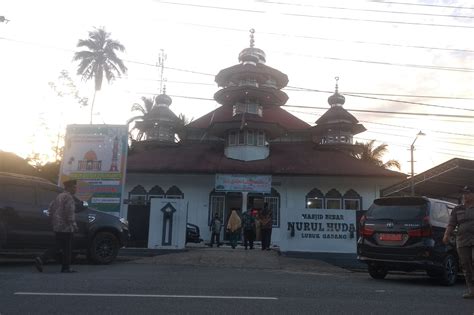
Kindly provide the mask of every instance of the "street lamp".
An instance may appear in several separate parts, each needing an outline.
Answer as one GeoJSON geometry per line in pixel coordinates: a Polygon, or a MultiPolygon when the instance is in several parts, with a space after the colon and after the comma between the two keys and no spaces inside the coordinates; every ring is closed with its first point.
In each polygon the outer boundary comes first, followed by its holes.
{"type": "Polygon", "coordinates": [[[425,134],[420,130],[416,136],[410,147],[411,159],[411,196],[413,196],[415,195],[414,190],[414,151],[414,145],[419,136],[423,136],[427,135],[425,134]]]}

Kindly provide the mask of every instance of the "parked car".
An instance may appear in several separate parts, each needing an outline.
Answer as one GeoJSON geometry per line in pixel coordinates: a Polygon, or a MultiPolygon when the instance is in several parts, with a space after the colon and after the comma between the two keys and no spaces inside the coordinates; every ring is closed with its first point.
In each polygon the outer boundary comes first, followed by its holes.
{"type": "Polygon", "coordinates": [[[424,270],[429,276],[438,278],[445,285],[453,285],[456,281],[459,269],[458,257],[453,239],[451,244],[445,245],[442,241],[443,236],[449,220],[449,216],[455,204],[440,200],[423,197],[391,197],[376,199],[360,221],[360,236],[358,240],[357,251],[359,260],[367,263],[370,276],[376,279],[382,279],[391,271],[405,271],[424,270]]]}
{"type": "Polygon", "coordinates": [[[186,226],[186,243],[199,243],[203,240],[200,237],[200,230],[198,226],[190,223],[187,223],[186,226]]]}
{"type": "MultiPolygon", "coordinates": [[[[48,208],[49,204],[63,189],[41,178],[0,172],[0,253],[14,252],[18,250],[36,252],[54,245],[55,239],[50,222],[48,208]]],[[[87,255],[89,261],[98,264],[107,264],[114,261],[120,248],[126,245],[129,235],[128,225],[127,221],[110,214],[95,210],[77,200],[76,205],[76,219],[79,229],[74,236],[73,248],[75,253],[83,253],[87,255]]]]}

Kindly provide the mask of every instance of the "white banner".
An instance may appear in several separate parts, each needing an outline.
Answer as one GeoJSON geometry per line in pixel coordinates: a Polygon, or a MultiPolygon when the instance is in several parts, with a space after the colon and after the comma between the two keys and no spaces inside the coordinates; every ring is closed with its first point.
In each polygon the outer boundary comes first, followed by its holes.
{"type": "Polygon", "coordinates": [[[216,174],[215,185],[215,191],[226,191],[251,192],[270,193],[271,191],[271,187],[272,175],[253,175],[231,174],[216,174]]]}

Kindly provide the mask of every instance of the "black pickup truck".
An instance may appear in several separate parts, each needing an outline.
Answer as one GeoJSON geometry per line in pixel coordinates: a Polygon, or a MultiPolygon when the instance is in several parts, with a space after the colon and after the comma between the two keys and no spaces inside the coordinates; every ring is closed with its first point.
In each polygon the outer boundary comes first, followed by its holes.
{"type": "MultiPolygon", "coordinates": [[[[43,179],[36,177],[0,172],[0,253],[20,252],[37,252],[54,245],[55,240],[50,221],[48,209],[49,204],[63,189],[43,179]]],[[[92,209],[77,199],[76,206],[76,219],[79,229],[74,236],[73,252],[86,254],[89,261],[98,264],[108,264],[115,260],[120,248],[126,245],[129,237],[128,221],[110,214],[92,209]]]]}

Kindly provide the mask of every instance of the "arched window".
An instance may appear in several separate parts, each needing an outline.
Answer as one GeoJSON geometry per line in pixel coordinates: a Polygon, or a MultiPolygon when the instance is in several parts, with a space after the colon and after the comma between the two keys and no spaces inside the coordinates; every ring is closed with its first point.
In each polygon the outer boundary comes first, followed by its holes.
{"type": "Polygon", "coordinates": [[[156,185],[148,192],[148,201],[153,198],[163,198],[165,197],[165,193],[163,189],[160,186],[156,185]]]}
{"type": "Polygon", "coordinates": [[[280,195],[276,189],[272,188],[271,187],[271,192],[268,194],[264,194],[264,203],[267,203],[269,208],[272,212],[273,223],[273,227],[279,227],[280,225],[280,195]]]}
{"type": "Polygon", "coordinates": [[[176,199],[183,199],[184,197],[184,195],[179,188],[174,185],[168,189],[165,195],[167,197],[165,198],[176,199]]]}
{"type": "Polygon", "coordinates": [[[326,193],[325,197],[326,205],[326,209],[343,209],[342,206],[342,196],[340,192],[333,188],[334,189],[332,189],[326,193]]]}
{"type": "Polygon", "coordinates": [[[143,186],[139,185],[136,185],[129,193],[129,204],[146,204],[147,200],[147,192],[143,186]]]}
{"type": "Polygon", "coordinates": [[[305,206],[306,208],[315,209],[324,209],[325,205],[324,200],[324,196],[322,192],[318,189],[314,187],[306,196],[306,201],[305,206]]]}
{"type": "Polygon", "coordinates": [[[344,194],[343,199],[344,205],[344,209],[357,210],[361,210],[362,208],[362,198],[355,190],[351,189],[344,194]]]}

